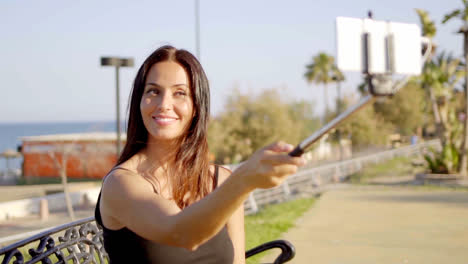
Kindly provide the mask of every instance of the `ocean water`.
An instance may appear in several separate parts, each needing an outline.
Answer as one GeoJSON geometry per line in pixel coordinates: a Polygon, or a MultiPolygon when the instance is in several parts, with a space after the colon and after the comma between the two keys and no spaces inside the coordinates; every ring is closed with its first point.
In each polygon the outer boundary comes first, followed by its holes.
{"type": "MultiPolygon", "coordinates": [[[[55,122],[46,123],[48,122],[40,123],[0,123],[0,152],[3,152],[7,149],[15,149],[22,144],[20,138],[26,136],[33,136],[54,134],[71,133],[102,132],[113,132],[116,128],[115,121],[101,121],[103,122],[94,121],[92,122],[55,122]]],[[[21,168],[22,158],[17,159],[11,160],[10,165],[11,168],[21,168]]],[[[3,172],[6,168],[6,160],[2,158],[0,160],[0,172],[3,172]]],[[[122,123],[121,128],[123,129],[126,127],[122,123]]]]}

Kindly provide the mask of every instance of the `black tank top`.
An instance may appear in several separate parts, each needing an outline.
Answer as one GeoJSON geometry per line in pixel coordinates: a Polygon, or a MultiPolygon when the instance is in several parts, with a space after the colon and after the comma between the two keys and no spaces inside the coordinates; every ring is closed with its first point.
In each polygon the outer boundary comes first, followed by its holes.
{"type": "MultiPolygon", "coordinates": [[[[100,193],[96,204],[95,215],[96,222],[103,227],[104,247],[109,256],[110,264],[147,263],[165,263],[178,264],[187,263],[195,264],[199,263],[210,264],[216,264],[233,263],[234,255],[234,250],[232,242],[228,234],[226,225],[218,234],[200,246],[194,251],[190,251],[184,248],[175,247],[157,243],[145,239],[125,227],[118,230],[111,230],[105,227],[103,224],[99,208],[101,194],[100,193]]],[[[218,180],[218,167],[215,165],[215,181],[214,188],[216,188],[218,180]]]]}

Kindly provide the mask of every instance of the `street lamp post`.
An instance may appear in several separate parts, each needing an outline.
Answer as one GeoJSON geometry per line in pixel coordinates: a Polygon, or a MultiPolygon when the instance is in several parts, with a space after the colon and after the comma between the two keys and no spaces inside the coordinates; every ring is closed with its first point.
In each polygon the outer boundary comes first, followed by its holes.
{"type": "Polygon", "coordinates": [[[121,151],[121,138],[120,117],[120,107],[119,84],[119,71],[120,67],[134,67],[134,62],[133,58],[106,57],[101,57],[101,66],[114,66],[116,70],[116,127],[117,137],[116,144],[117,158],[121,151]]]}
{"type": "Polygon", "coordinates": [[[195,33],[196,55],[198,60],[201,61],[200,46],[200,5],[199,0],[195,0],[195,33]]]}

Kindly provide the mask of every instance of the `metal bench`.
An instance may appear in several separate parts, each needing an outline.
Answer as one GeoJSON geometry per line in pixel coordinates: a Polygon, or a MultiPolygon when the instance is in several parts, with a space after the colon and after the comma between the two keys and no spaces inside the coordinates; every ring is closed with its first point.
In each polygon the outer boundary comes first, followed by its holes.
{"type": "MultiPolygon", "coordinates": [[[[94,217],[90,217],[59,226],[50,229],[0,249],[0,258],[2,264],[19,264],[40,263],[44,264],[61,263],[108,263],[109,259],[103,245],[102,228],[95,222],[94,217]]],[[[264,251],[274,248],[280,248],[282,253],[275,259],[274,264],[284,263],[292,259],[295,254],[295,250],[292,244],[287,241],[281,240],[276,240],[261,245],[247,251],[246,258],[250,257],[264,251]]]]}

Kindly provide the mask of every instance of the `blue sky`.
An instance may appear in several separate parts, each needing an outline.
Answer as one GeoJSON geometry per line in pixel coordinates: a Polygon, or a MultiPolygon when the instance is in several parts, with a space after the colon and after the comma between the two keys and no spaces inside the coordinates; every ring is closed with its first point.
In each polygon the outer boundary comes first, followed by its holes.
{"type": "MultiPolygon", "coordinates": [[[[136,67],[121,70],[121,90],[122,116],[125,116],[130,87],[138,67],[153,50],[163,44],[171,44],[195,53],[194,1],[115,1],[2,0],[0,6],[0,122],[84,121],[113,120],[115,116],[115,74],[113,68],[102,68],[99,64],[99,58],[105,54],[135,58],[136,67]]],[[[320,113],[324,108],[323,87],[307,84],[303,77],[305,66],[316,53],[323,51],[335,55],[335,18],[339,16],[364,17],[368,10],[373,10],[375,19],[420,24],[414,8],[425,8],[438,25],[438,33],[435,39],[439,48],[460,56],[462,49],[462,37],[454,33],[460,25],[457,20],[446,25],[440,24],[444,14],[462,5],[462,0],[370,0],[248,1],[242,0],[228,1],[200,0],[201,46],[201,60],[211,84],[212,114],[221,113],[226,98],[236,87],[243,92],[257,93],[268,88],[279,88],[284,95],[292,100],[303,99],[314,102],[316,111],[320,113]]],[[[354,93],[360,78],[358,74],[349,74],[347,81],[343,85],[344,93],[354,93]]],[[[335,95],[335,88],[329,90],[330,106],[335,95]]]]}

